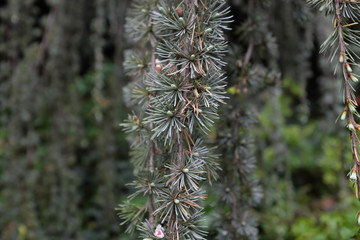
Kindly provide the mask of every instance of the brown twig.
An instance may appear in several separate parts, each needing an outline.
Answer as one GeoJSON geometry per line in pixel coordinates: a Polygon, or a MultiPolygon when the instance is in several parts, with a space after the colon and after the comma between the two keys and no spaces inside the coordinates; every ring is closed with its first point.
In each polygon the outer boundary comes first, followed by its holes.
{"type": "MultiPolygon", "coordinates": [[[[182,127],[179,135],[178,150],[178,156],[177,163],[180,167],[183,161],[183,145],[182,140],[183,142],[185,128],[183,127],[182,127]]],[[[187,56],[191,52],[193,45],[193,41],[195,26],[191,35],[191,40],[187,42],[187,43],[184,47],[184,51],[187,56]]],[[[193,12],[190,22],[193,23],[196,17],[195,12],[195,4],[193,0],[185,0],[185,3],[190,6],[193,12]]],[[[190,65],[188,65],[184,72],[184,83],[185,85],[189,83],[191,78],[190,74],[191,70],[190,65]]],[[[180,114],[182,115],[187,105],[186,105],[181,109],[180,114]]],[[[184,99],[187,99],[187,92],[184,92],[183,95],[184,99]]],[[[182,117],[180,122],[184,122],[185,118],[186,117],[182,117]]]]}
{"type": "Polygon", "coordinates": [[[247,65],[249,62],[253,52],[254,44],[253,33],[252,35],[253,29],[253,25],[252,21],[253,11],[254,5],[253,0],[249,0],[248,10],[249,18],[248,16],[249,32],[249,43],[244,59],[244,65],[247,65]]]}
{"type": "MultiPolygon", "coordinates": [[[[178,166],[182,166],[183,161],[184,149],[183,142],[185,130],[186,130],[185,127],[181,127],[180,134],[179,132],[178,147],[178,158],[176,159],[176,163],[178,166]]],[[[191,40],[187,40],[186,44],[184,44],[184,51],[186,55],[190,55],[188,54],[191,53],[193,45],[193,41],[195,28],[195,26],[191,35],[191,40]]],[[[195,4],[194,0],[185,0],[185,5],[186,3],[190,7],[192,12],[192,16],[189,22],[193,23],[196,17],[195,8],[195,4]]],[[[191,70],[190,65],[188,65],[185,70],[183,74],[184,79],[184,83],[185,85],[189,84],[191,79],[191,74],[190,76],[191,70]]],[[[177,227],[176,221],[177,223],[177,220],[175,212],[174,212],[171,217],[171,221],[170,225],[171,227],[174,223],[177,227]]],[[[188,104],[184,104],[181,109],[179,113],[182,116],[188,104]]],[[[183,98],[188,101],[187,96],[187,92],[183,92],[183,98]]],[[[184,123],[185,119],[184,115],[180,119],[181,122],[184,123]]],[[[176,231],[177,239],[179,239],[179,233],[176,227],[176,231]]]]}
{"type": "Polygon", "coordinates": [[[58,10],[58,8],[54,8],[49,14],[47,18],[46,26],[44,32],[45,32],[42,39],[40,43],[39,49],[39,53],[36,62],[36,67],[38,68],[43,64],[45,57],[45,55],[52,28],[54,24],[55,20],[58,10]]]}
{"type": "Polygon", "coordinates": [[[360,1],[358,0],[339,0],[339,3],[359,3],[360,1]]]}
{"type": "MultiPolygon", "coordinates": [[[[154,141],[152,140],[150,140],[149,157],[149,169],[150,175],[154,170],[154,162],[155,148],[154,141]]],[[[149,195],[149,223],[151,227],[154,227],[155,218],[154,215],[154,211],[153,194],[149,195]]],[[[151,66],[151,70],[154,74],[156,71],[156,60],[155,56],[156,42],[155,44],[153,37],[152,39],[150,35],[150,41],[152,48],[151,66]]],[[[150,132],[153,128],[153,123],[151,123],[149,124],[150,132]]],[[[149,105],[151,105],[151,95],[149,98],[149,105]]]]}

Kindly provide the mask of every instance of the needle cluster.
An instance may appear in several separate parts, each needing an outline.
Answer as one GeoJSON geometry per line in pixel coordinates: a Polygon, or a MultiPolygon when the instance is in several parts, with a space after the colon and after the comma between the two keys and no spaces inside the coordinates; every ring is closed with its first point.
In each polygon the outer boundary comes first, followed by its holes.
{"type": "Polygon", "coordinates": [[[128,59],[124,64],[128,72],[136,76],[132,85],[133,99],[141,106],[138,112],[130,116],[127,122],[122,124],[125,130],[133,134],[132,160],[135,166],[137,178],[132,184],[137,191],[129,197],[129,201],[120,206],[120,216],[129,227],[129,233],[137,228],[144,239],[206,239],[206,233],[202,225],[203,215],[202,202],[207,198],[201,184],[206,180],[216,179],[219,168],[213,149],[207,148],[200,136],[210,132],[214,122],[218,116],[217,111],[220,105],[224,103],[225,95],[226,78],[222,69],[225,64],[223,57],[227,50],[227,43],[224,37],[224,30],[228,29],[226,25],[230,22],[229,9],[222,0],[211,0],[203,1],[191,0],[183,1],[139,1],[134,7],[133,17],[128,22],[128,28],[134,39],[148,46],[137,53],[129,52],[128,59]],[[133,204],[130,200],[146,195],[147,201],[142,205],[133,204]],[[143,54],[149,52],[148,56],[143,54]]]}
{"type": "Polygon", "coordinates": [[[359,159],[358,154],[359,140],[357,134],[360,129],[360,125],[358,123],[359,114],[357,109],[358,103],[356,99],[355,90],[359,81],[358,78],[360,76],[354,73],[353,69],[357,69],[360,58],[355,49],[360,46],[360,32],[356,28],[360,19],[360,5],[358,1],[333,0],[308,0],[308,3],[314,7],[333,17],[333,22],[334,30],[328,37],[321,47],[320,53],[326,52],[330,53],[331,60],[338,59],[338,64],[343,77],[344,91],[344,109],[339,119],[346,121],[346,126],[350,132],[350,136],[354,163],[349,175],[350,177],[350,181],[354,182],[356,186],[356,196],[359,200],[359,191],[360,187],[359,174],[359,159]]]}

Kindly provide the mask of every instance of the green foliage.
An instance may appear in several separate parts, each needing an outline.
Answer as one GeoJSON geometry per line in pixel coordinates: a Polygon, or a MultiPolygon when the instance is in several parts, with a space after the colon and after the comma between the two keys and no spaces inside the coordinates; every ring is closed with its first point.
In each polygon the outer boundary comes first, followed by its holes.
{"type": "Polygon", "coordinates": [[[348,211],[343,209],[352,209],[356,211],[356,205],[354,201],[349,199],[349,195],[347,199],[348,203],[344,202],[342,208],[328,213],[321,213],[320,215],[312,214],[306,217],[302,217],[298,218],[292,226],[291,229],[292,234],[295,236],[295,239],[320,239],[318,240],[327,239],[331,240],[334,239],[359,239],[355,236],[359,228],[353,224],[357,217],[358,216],[354,216],[353,211],[348,211]]]}
{"type": "Polygon", "coordinates": [[[219,167],[216,161],[217,154],[205,146],[199,136],[210,131],[217,116],[217,110],[225,98],[225,76],[221,69],[226,64],[223,60],[227,45],[223,30],[229,29],[224,25],[230,22],[229,10],[222,1],[214,0],[197,5],[194,1],[161,1],[149,6],[147,2],[136,2],[127,23],[127,30],[137,31],[135,41],[151,55],[149,62],[140,63],[136,54],[130,55],[125,63],[128,73],[134,75],[134,82],[128,87],[133,89],[135,102],[143,107],[134,109],[137,113],[129,117],[128,121],[121,124],[127,132],[131,132],[135,141],[132,145],[132,161],[135,165],[137,180],[132,184],[138,189],[130,198],[142,194],[147,199],[142,208],[146,210],[146,214],[138,214],[137,208],[128,209],[120,206],[120,216],[124,223],[130,223],[128,231],[133,233],[137,224],[141,237],[148,239],[205,239],[206,233],[201,225],[204,212],[201,202],[207,198],[201,184],[206,180],[217,179],[219,167]]]}
{"type": "MultiPolygon", "coordinates": [[[[294,101],[292,88],[292,84],[286,84],[280,97],[280,101],[282,116],[280,137],[285,145],[287,162],[286,166],[275,170],[279,171],[276,182],[274,180],[274,176],[270,177],[271,181],[268,187],[276,183],[277,193],[273,193],[264,200],[271,203],[271,207],[266,210],[266,214],[262,216],[262,226],[267,232],[266,236],[274,238],[280,236],[285,239],[291,238],[298,239],[351,239],[357,231],[355,223],[357,216],[353,214],[356,209],[356,202],[350,198],[350,184],[346,183],[345,175],[348,171],[347,160],[351,158],[351,152],[348,145],[344,143],[344,136],[339,136],[336,128],[328,124],[324,126],[324,120],[313,120],[305,125],[294,120],[297,113],[296,108],[291,107],[294,101]],[[281,177],[284,171],[286,176],[281,177]],[[276,219],[271,216],[277,215],[276,219]]],[[[271,134],[273,127],[272,119],[273,111],[273,103],[268,103],[263,109],[260,119],[262,126],[260,133],[262,138],[271,137],[262,134],[271,134]]],[[[270,145],[265,150],[263,154],[265,168],[271,167],[276,156],[276,149],[270,145]]]]}
{"type": "Polygon", "coordinates": [[[121,224],[127,224],[129,225],[126,231],[128,233],[134,232],[137,227],[141,224],[141,219],[143,219],[147,210],[146,208],[142,207],[139,205],[132,204],[128,202],[127,202],[123,204],[118,208],[115,209],[120,212],[118,217],[125,219],[125,221],[121,224]]]}

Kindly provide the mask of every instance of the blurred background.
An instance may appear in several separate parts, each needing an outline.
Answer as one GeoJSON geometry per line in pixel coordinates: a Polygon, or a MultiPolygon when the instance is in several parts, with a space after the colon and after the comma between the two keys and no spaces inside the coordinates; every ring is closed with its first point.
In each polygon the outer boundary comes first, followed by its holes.
{"type": "MultiPolygon", "coordinates": [[[[119,125],[131,111],[123,96],[123,87],[131,81],[123,71],[124,50],[132,47],[124,33],[125,16],[131,5],[131,0],[0,0],[0,240],[100,240],[134,239],[125,233],[125,226],[121,226],[115,209],[133,189],[125,185],[133,180],[132,167],[129,161],[129,144],[119,125]]],[[[334,77],[334,65],[329,63],[327,55],[318,55],[319,47],[332,30],[332,20],[314,12],[301,0],[272,0],[253,6],[244,0],[229,0],[235,20],[231,31],[227,32],[231,50],[228,57],[229,93],[241,100],[248,90],[235,89],[232,81],[242,77],[236,68],[242,68],[242,60],[251,41],[253,46],[251,59],[253,70],[266,72],[268,77],[254,80],[253,93],[248,95],[240,105],[252,102],[256,123],[249,132],[253,139],[253,152],[257,160],[255,175],[262,189],[263,200],[254,210],[258,220],[259,239],[349,239],[359,230],[356,226],[358,207],[351,184],[346,177],[352,166],[350,142],[343,122],[335,122],[341,111],[341,78],[334,77]],[[249,29],[247,23],[250,18],[257,22],[252,37],[248,38],[249,29]]],[[[215,187],[209,190],[209,196],[205,208],[207,216],[213,216],[217,210],[216,200],[222,193],[215,187]]],[[[222,127],[215,127],[210,139],[215,146],[222,127]]],[[[208,218],[207,225],[212,226],[214,218],[208,218]]],[[[211,240],[213,228],[208,228],[211,240]]]]}

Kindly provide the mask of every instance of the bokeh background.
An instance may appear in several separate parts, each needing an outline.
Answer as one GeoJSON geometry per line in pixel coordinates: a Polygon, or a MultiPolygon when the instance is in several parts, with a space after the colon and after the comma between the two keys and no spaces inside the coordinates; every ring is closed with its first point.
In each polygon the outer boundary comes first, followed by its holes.
{"type": "MultiPolygon", "coordinates": [[[[125,18],[131,4],[130,0],[0,0],[0,240],[99,240],[134,239],[123,232],[126,226],[121,226],[115,208],[133,190],[125,184],[131,182],[133,175],[128,153],[129,144],[119,125],[132,110],[127,107],[122,88],[132,80],[123,71],[124,50],[131,47],[124,31],[125,18]]],[[[277,80],[263,83],[258,89],[259,94],[253,94],[245,100],[256,104],[256,123],[251,132],[257,164],[256,177],[262,187],[263,201],[254,210],[258,220],[260,239],[349,239],[358,231],[356,214],[360,208],[354,196],[352,186],[346,176],[352,165],[350,144],[344,122],[335,122],[341,111],[341,78],[333,77],[334,67],[325,55],[318,55],[318,48],[332,30],[332,20],[311,10],[303,0],[281,0],[263,1],[261,8],[249,10],[249,0],[230,0],[234,21],[228,34],[230,46],[229,65],[240,67],[250,39],[242,34],[251,13],[259,22],[254,42],[254,56],[251,60],[254,64],[259,63],[275,76],[277,80]]],[[[205,209],[207,216],[213,216],[217,206],[213,204],[221,193],[214,187],[209,193],[205,209]]],[[[219,126],[211,136],[215,146],[221,130],[219,126]]],[[[229,66],[230,79],[239,77],[229,66]]],[[[207,226],[212,226],[214,218],[208,217],[207,226]]],[[[230,83],[228,93],[237,94],[230,83]]],[[[209,227],[210,239],[214,230],[209,227]]]]}

